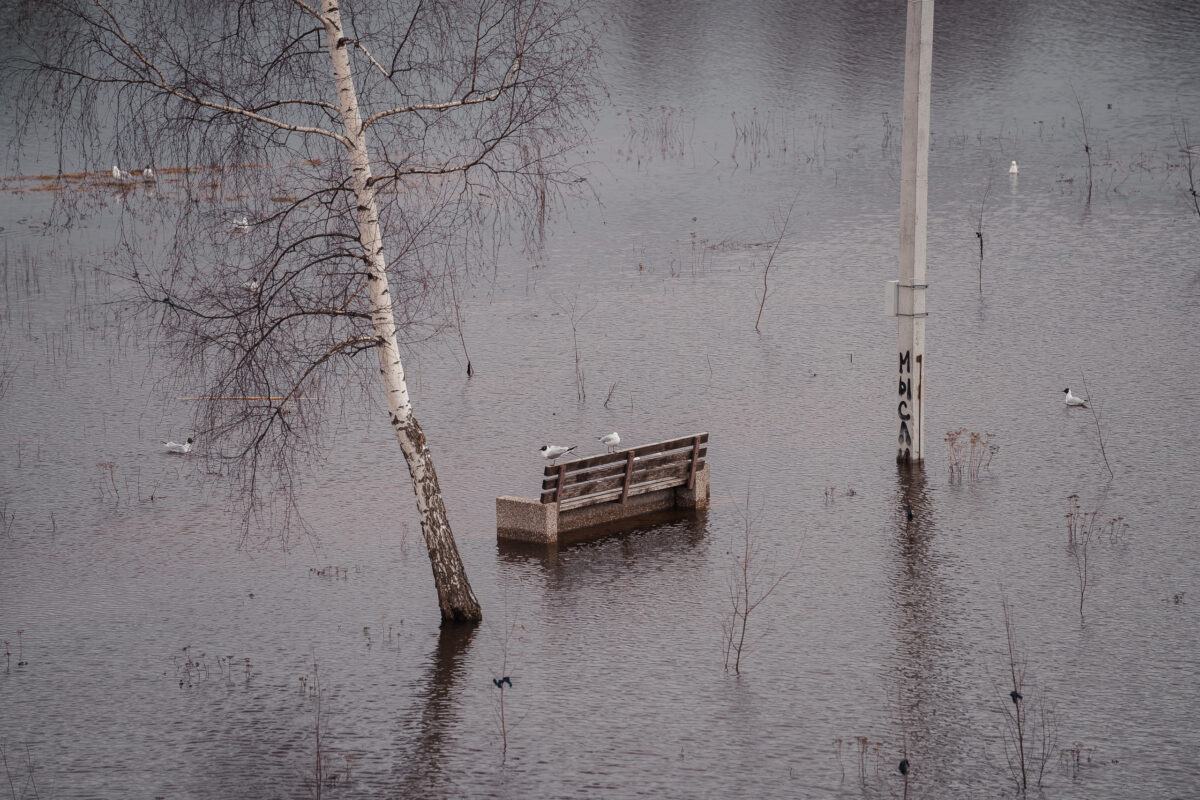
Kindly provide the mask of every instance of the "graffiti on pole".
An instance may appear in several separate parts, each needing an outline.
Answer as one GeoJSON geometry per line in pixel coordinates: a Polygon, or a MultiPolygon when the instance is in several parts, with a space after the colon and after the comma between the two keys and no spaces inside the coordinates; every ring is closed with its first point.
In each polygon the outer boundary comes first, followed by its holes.
{"type": "Polygon", "coordinates": [[[900,422],[900,431],[898,437],[898,444],[897,461],[908,463],[911,459],[912,437],[909,426],[913,416],[909,409],[912,401],[912,368],[911,351],[905,350],[899,357],[899,392],[898,414],[900,422]]]}

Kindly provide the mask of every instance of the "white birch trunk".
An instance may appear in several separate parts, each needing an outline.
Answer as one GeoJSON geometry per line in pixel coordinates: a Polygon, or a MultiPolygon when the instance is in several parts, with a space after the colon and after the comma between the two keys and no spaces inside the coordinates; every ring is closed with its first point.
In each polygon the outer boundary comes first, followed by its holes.
{"type": "Polygon", "coordinates": [[[374,330],[378,338],[377,351],[392,425],[408,466],[437,589],[443,621],[467,622],[482,620],[482,610],[471,588],[451,531],[433,463],[424,435],[412,412],[399,351],[374,187],[369,184],[371,176],[368,153],[347,46],[341,23],[337,0],[322,0],[322,14],[346,137],[350,144],[351,183],[356,195],[359,240],[363,250],[374,330]]]}

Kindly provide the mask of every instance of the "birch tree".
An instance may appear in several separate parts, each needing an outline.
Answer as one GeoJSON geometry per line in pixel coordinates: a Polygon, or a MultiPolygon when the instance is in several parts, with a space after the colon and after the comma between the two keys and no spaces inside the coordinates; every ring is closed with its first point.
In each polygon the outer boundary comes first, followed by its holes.
{"type": "Polygon", "coordinates": [[[60,0],[23,12],[23,49],[7,66],[21,112],[21,135],[54,118],[64,220],[71,221],[80,201],[121,202],[128,276],[144,307],[153,309],[156,340],[172,357],[174,383],[196,393],[198,441],[224,461],[249,525],[280,509],[295,510],[297,467],[319,458],[332,409],[351,398],[366,398],[384,410],[408,468],[444,621],[475,621],[482,616],[453,537],[428,441],[414,415],[402,357],[408,348],[449,325],[445,290],[457,272],[485,263],[514,230],[536,246],[548,208],[583,184],[571,161],[592,112],[596,44],[575,0],[399,0],[375,3],[305,0],[175,3],[168,0],[60,0]],[[69,177],[82,164],[89,174],[69,177]]]}

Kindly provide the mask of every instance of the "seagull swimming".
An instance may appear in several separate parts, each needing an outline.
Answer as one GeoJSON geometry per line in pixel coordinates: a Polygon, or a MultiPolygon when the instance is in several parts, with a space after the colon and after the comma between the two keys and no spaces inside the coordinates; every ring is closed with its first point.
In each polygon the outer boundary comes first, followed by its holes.
{"type": "Polygon", "coordinates": [[[243,232],[249,231],[250,225],[247,216],[243,215],[242,217],[234,220],[233,223],[233,227],[236,231],[243,232]]]}
{"type": "Polygon", "coordinates": [[[1087,407],[1087,403],[1084,399],[1072,394],[1069,388],[1064,389],[1065,397],[1065,405],[1070,406],[1087,407]]]}
{"type": "Polygon", "coordinates": [[[1010,175],[1019,175],[1019,170],[1017,162],[1013,160],[1010,167],[1009,172],[1010,175]]]}
{"type": "Polygon", "coordinates": [[[597,438],[611,453],[620,444],[621,440],[617,432],[613,432],[597,438]]]}
{"type": "Polygon", "coordinates": [[[556,459],[574,450],[577,446],[566,447],[555,445],[543,445],[540,449],[541,455],[553,463],[556,459]]]}
{"type": "Polygon", "coordinates": [[[185,443],[180,443],[163,440],[162,443],[168,453],[185,454],[189,453],[192,448],[194,440],[192,437],[188,437],[185,443]]]}
{"type": "Polygon", "coordinates": [[[155,176],[152,168],[148,166],[142,170],[142,177],[147,180],[155,180],[155,176]]]}

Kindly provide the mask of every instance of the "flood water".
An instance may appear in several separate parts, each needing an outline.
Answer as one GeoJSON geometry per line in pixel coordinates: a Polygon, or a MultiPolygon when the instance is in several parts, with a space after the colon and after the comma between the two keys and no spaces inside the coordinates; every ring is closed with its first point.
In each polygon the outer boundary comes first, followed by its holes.
{"type": "Polygon", "coordinates": [[[992,798],[1014,793],[1004,723],[1011,685],[1002,598],[1006,598],[1025,671],[1025,713],[1047,703],[1055,742],[1038,795],[1055,798],[1193,797],[1199,794],[1200,468],[1200,220],[1191,204],[1177,134],[1185,120],[1200,139],[1200,6],[1171,2],[941,3],[936,12],[929,194],[927,461],[923,470],[900,472],[893,461],[896,321],[883,315],[883,283],[896,277],[904,3],[606,2],[603,67],[609,94],[586,159],[599,200],[567,207],[535,263],[513,251],[474,284],[462,310],[475,376],[469,380],[456,334],[417,347],[407,361],[416,412],[429,438],[459,547],[486,617],[474,631],[442,630],[407,473],[382,411],[347,407],[328,439],[327,461],[304,476],[301,504],[315,538],[243,546],[207,459],[163,455],[158,440],[188,435],[190,404],[161,389],[171,367],[113,321],[105,305],[118,286],[103,270],[121,221],[117,204],[69,232],[46,230],[50,198],[11,187],[0,193],[4,394],[0,428],[0,632],[11,653],[0,670],[0,737],[15,798],[309,797],[319,730],[337,797],[901,797],[900,758],[910,760],[909,797],[992,798]],[[629,445],[709,431],[713,503],[709,513],[554,549],[497,545],[494,497],[536,491],[546,441],[602,452],[594,437],[615,429],[629,445]],[[740,676],[722,668],[731,552],[749,517],[764,582],[784,578],[751,617],[740,676]],[[1091,541],[1083,616],[1066,518],[1072,493],[1100,527],[1120,516],[1129,530],[1091,541]],[[959,429],[991,435],[1000,449],[976,479],[950,477],[945,433],[959,429]],[[773,265],[759,333],[754,330],[769,243],[794,196],[797,204],[773,265]],[[1085,381],[1100,415],[1064,407],[1062,389],[1085,381]],[[577,399],[569,307],[574,303],[587,399],[577,399]],[[1090,204],[1079,106],[1096,163],[1090,204]],[[494,678],[505,677],[506,750],[494,678]],[[982,292],[976,231],[984,194],[982,292]]]}

